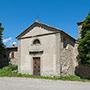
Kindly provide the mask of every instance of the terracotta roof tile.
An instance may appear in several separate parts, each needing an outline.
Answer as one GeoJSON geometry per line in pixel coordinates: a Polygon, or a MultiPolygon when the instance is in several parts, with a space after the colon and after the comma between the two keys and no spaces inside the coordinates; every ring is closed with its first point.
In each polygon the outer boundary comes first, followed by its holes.
{"type": "Polygon", "coordinates": [[[7,47],[5,48],[10,49],[14,48],[14,49],[19,47],[15,46],[12,46],[14,47],[7,47]]]}

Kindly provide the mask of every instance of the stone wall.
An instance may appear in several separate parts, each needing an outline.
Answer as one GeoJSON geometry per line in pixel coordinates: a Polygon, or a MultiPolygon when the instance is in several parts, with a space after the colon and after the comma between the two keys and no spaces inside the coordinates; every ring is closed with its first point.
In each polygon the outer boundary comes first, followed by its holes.
{"type": "Polygon", "coordinates": [[[66,45],[71,45],[73,48],[75,44],[75,40],[72,39],[66,35],[62,33],[61,34],[61,48],[66,48],[68,46],[66,45]]]}
{"type": "Polygon", "coordinates": [[[82,24],[81,24],[79,25],[78,26],[78,39],[82,38],[81,37],[81,34],[82,24]]]}
{"type": "Polygon", "coordinates": [[[18,53],[18,47],[12,46],[13,47],[8,47],[7,50],[6,56],[8,57],[4,58],[10,63],[16,65],[18,65],[18,58],[19,60],[18,53]],[[12,56],[12,54],[13,54],[13,55],[12,56]]]}
{"type": "Polygon", "coordinates": [[[60,57],[61,55],[60,64],[60,68],[61,76],[63,76],[74,75],[75,73],[75,67],[79,64],[77,63],[78,49],[77,51],[78,44],[74,41],[76,40],[71,39],[71,38],[63,34],[61,34],[61,50],[60,54],[61,52],[60,57]]]}
{"type": "Polygon", "coordinates": [[[14,58],[11,57],[11,53],[13,52],[10,52],[10,57],[9,55],[10,61],[10,63],[16,65],[18,65],[18,51],[14,51],[14,58]]]}
{"type": "MultiPolygon", "coordinates": [[[[61,50],[62,53],[61,53],[61,61],[60,64],[61,64],[61,76],[68,76],[68,75],[74,75],[75,74],[75,68],[79,64],[77,63],[76,56],[78,56],[76,55],[77,53],[75,54],[75,51],[77,51],[75,50],[75,47],[73,47],[71,45],[68,44],[66,48],[63,48],[61,50]],[[76,56],[75,56],[76,55],[76,56]]],[[[77,49],[77,48],[76,48],[77,49]]]]}
{"type": "Polygon", "coordinates": [[[77,58],[79,53],[78,52],[78,43],[76,43],[74,47],[73,47],[69,45],[65,48],[62,48],[61,51],[62,52],[61,55],[61,63],[60,61],[61,67],[61,76],[75,75],[82,77],[80,78],[90,79],[90,67],[83,65],[82,64],[78,62],[77,58]]]}

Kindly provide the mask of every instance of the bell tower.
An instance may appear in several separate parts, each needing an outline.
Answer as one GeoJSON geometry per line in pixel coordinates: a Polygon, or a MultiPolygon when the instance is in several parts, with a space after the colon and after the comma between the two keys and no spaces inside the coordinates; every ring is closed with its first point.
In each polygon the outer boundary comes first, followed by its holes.
{"type": "Polygon", "coordinates": [[[78,40],[82,39],[81,38],[81,33],[82,25],[84,22],[85,21],[82,21],[77,23],[78,25],[78,40]]]}

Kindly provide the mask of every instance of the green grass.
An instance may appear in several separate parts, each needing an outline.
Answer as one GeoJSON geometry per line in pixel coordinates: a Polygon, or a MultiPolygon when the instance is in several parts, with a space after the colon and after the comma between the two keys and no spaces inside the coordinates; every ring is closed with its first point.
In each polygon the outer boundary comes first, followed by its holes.
{"type": "Polygon", "coordinates": [[[90,82],[90,80],[86,79],[83,79],[78,76],[74,75],[75,76],[70,76],[60,77],[60,80],[64,80],[75,81],[79,81],[86,82],[90,82]]]}
{"type": "Polygon", "coordinates": [[[33,76],[28,74],[14,73],[11,71],[16,70],[17,70],[17,66],[16,66],[9,64],[10,65],[5,67],[1,69],[0,70],[0,77],[22,77],[33,78],[44,79],[57,80],[62,80],[73,81],[77,81],[90,82],[90,80],[86,79],[82,79],[78,76],[72,76],[58,77],[54,77],[40,76],[33,76]]]}

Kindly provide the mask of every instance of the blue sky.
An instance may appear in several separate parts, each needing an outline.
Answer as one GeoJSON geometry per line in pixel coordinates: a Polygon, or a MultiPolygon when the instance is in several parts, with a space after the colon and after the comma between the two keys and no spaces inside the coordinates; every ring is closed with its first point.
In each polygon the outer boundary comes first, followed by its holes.
{"type": "Polygon", "coordinates": [[[39,22],[42,23],[53,26],[54,27],[61,29],[73,37],[77,39],[78,35],[78,27],[76,23],[80,21],[84,20],[90,10],[90,0],[0,0],[0,22],[1,22],[4,29],[3,35],[4,43],[7,46],[11,46],[13,42],[17,45],[17,43],[16,36],[20,34],[23,31],[29,26],[33,23],[34,23],[37,18],[35,17],[38,16],[39,16],[39,22]]]}

